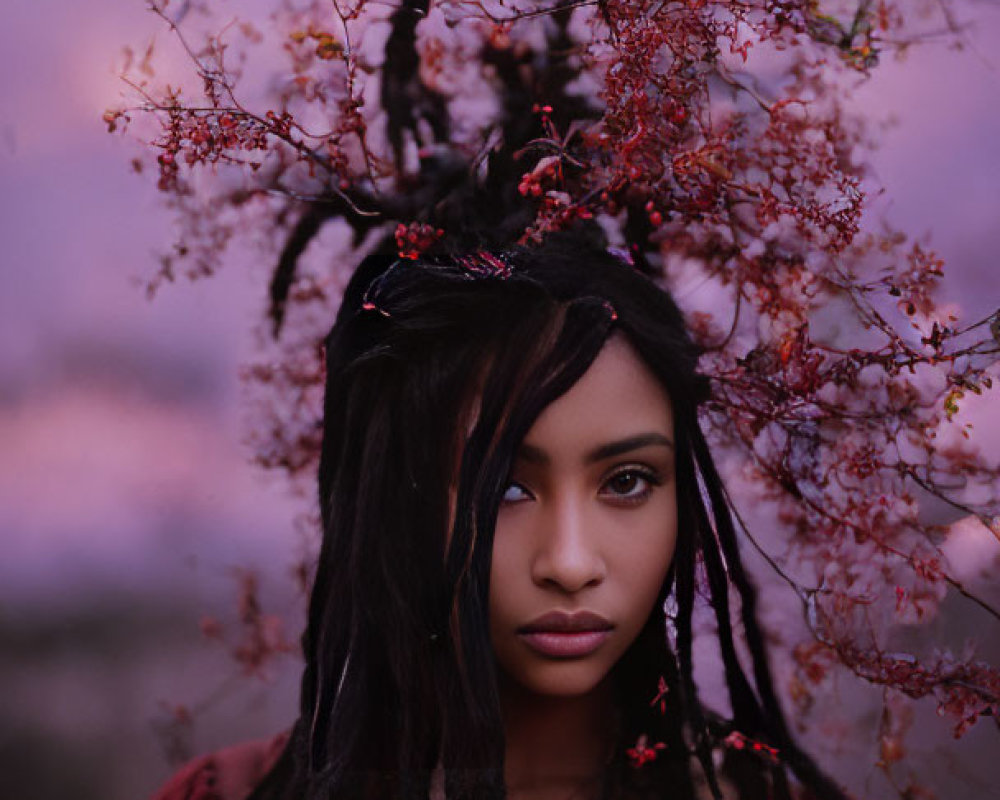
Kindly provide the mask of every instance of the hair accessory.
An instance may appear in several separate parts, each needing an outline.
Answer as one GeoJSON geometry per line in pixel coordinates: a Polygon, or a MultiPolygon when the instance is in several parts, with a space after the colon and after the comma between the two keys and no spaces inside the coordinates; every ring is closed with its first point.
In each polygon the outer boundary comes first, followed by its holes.
{"type": "Polygon", "coordinates": [[[608,312],[611,319],[611,321],[617,321],[618,317],[617,312],[614,307],[611,303],[605,300],[602,304],[608,312]]]}
{"type": "MultiPolygon", "coordinates": [[[[377,311],[383,316],[388,317],[392,316],[389,312],[379,306],[374,300],[381,290],[384,283],[390,276],[402,263],[402,259],[395,259],[386,267],[376,274],[367,287],[362,298],[361,307],[363,311],[377,311]]],[[[384,256],[375,257],[369,256],[365,259],[384,259],[384,256]]]]}
{"type": "Polygon", "coordinates": [[[665,620],[666,634],[671,652],[676,654],[677,650],[677,640],[678,634],[676,621],[679,611],[679,607],[674,592],[674,587],[671,585],[671,589],[664,602],[663,609],[665,620]]]}
{"type": "Polygon", "coordinates": [[[475,277],[489,278],[489,277],[505,279],[511,277],[513,270],[508,257],[505,253],[494,254],[480,249],[474,254],[460,257],[457,262],[475,277]]]}
{"type": "Polygon", "coordinates": [[[390,313],[379,307],[375,304],[370,301],[366,301],[362,303],[362,309],[366,311],[377,310],[381,314],[386,317],[391,317],[390,313]]]}

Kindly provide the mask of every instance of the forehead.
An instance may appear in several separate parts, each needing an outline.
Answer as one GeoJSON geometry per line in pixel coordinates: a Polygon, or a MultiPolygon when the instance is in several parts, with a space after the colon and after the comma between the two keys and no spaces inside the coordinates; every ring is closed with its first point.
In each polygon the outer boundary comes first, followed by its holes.
{"type": "Polygon", "coordinates": [[[568,451],[585,450],[594,445],[636,434],[656,432],[673,439],[673,415],[669,397],[664,387],[623,335],[616,333],[608,339],[587,371],[570,389],[543,410],[525,437],[524,444],[546,450],[562,449],[568,451]]]}

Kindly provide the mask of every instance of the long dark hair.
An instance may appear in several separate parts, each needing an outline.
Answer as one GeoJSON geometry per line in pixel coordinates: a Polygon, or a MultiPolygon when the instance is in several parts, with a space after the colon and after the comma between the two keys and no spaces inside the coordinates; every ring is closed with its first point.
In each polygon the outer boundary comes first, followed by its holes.
{"type": "Polygon", "coordinates": [[[788,771],[817,798],[843,798],[843,794],[793,742],[776,697],[755,609],[755,592],[743,568],[727,498],[698,422],[698,407],[709,391],[680,311],[667,292],[583,234],[550,236],[543,245],[424,257],[415,261],[370,256],[354,274],[326,346],[326,390],[319,484],[323,539],[303,642],[305,661],[299,716],[287,749],[252,798],[427,798],[435,767],[443,766],[448,800],[503,798],[504,738],[487,615],[493,528],[515,449],[541,411],[582,377],[612,331],[621,331],[670,394],[675,422],[679,536],[674,560],[646,628],[613,671],[620,701],[621,734],[606,782],[608,796],[694,798],[703,784],[720,797],[715,756],[724,750],[721,771],[732,779],[740,798],[790,798],[788,771]],[[714,613],[733,718],[725,719],[702,706],[692,671],[692,614],[697,594],[706,594],[714,613]],[[632,765],[641,736],[657,756],[639,768],[632,765]],[[733,633],[741,625],[751,668],[743,670],[733,633]],[[735,735],[745,747],[722,748],[735,735]]]}

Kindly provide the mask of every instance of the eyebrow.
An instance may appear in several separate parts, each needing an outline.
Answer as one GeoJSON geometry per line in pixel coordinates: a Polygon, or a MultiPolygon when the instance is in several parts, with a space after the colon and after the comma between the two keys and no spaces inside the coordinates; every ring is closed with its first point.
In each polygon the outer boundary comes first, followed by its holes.
{"type": "MultiPolygon", "coordinates": [[[[667,447],[673,450],[674,444],[669,438],[660,433],[650,432],[635,435],[598,446],[585,455],[585,463],[590,464],[628,453],[645,447],[654,445],[667,447]]],[[[523,442],[517,451],[517,457],[531,463],[546,466],[550,461],[548,454],[543,450],[523,442]]]]}

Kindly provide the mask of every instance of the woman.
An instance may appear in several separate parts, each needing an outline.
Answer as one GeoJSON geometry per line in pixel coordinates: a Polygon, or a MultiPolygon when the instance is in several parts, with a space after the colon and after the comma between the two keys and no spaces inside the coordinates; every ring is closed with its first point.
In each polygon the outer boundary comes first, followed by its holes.
{"type": "Polygon", "coordinates": [[[561,235],[538,247],[406,260],[368,258],[352,279],[327,344],[327,380],[319,487],[324,536],[303,644],[306,661],[298,722],[253,798],[668,798],[720,797],[726,784],[741,798],[792,797],[789,773],[816,798],[842,798],[842,793],[794,744],[778,706],[754,609],[754,594],[742,567],[726,497],[697,421],[697,407],[708,391],[679,310],[667,294],[616,257],[576,236],[561,235]],[[715,615],[732,719],[708,711],[699,701],[692,665],[692,613],[697,595],[708,595],[715,615]],[[734,644],[730,592],[735,589],[752,669],[745,675],[734,644]]]}

